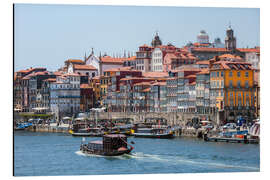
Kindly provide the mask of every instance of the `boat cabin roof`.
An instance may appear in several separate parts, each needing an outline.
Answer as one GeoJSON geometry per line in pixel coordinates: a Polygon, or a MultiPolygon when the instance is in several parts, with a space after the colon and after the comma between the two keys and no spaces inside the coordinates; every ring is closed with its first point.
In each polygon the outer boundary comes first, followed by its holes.
{"type": "Polygon", "coordinates": [[[91,141],[90,144],[103,144],[103,142],[101,141],[96,140],[98,141],[91,141]]]}

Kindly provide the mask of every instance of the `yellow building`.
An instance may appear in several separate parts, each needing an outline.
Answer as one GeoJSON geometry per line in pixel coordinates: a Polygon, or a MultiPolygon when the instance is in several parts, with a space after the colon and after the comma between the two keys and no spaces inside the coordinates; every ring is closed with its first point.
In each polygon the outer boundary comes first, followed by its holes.
{"type": "Polygon", "coordinates": [[[234,120],[236,116],[240,115],[244,116],[253,117],[255,108],[254,99],[255,94],[254,79],[254,71],[250,63],[245,62],[241,61],[236,62],[230,61],[219,61],[216,59],[210,61],[210,106],[215,109],[219,111],[224,111],[224,119],[230,120],[234,120]]]}

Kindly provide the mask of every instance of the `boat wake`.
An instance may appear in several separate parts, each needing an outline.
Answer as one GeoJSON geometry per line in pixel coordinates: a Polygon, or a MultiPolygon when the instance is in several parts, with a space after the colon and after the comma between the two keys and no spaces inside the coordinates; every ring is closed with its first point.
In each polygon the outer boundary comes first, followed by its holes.
{"type": "Polygon", "coordinates": [[[205,161],[201,161],[198,159],[196,160],[192,160],[181,157],[158,155],[149,154],[145,154],[141,152],[137,152],[129,155],[130,156],[133,158],[142,160],[147,161],[156,161],[173,164],[191,164],[204,167],[207,166],[217,167],[220,168],[239,169],[248,170],[259,171],[260,169],[259,167],[255,167],[236,165],[221,163],[217,162],[205,161]]]}
{"type": "Polygon", "coordinates": [[[193,160],[192,160],[177,156],[167,156],[161,155],[145,154],[142,152],[134,152],[130,154],[126,154],[119,156],[113,156],[109,157],[105,156],[88,154],[85,154],[80,151],[79,151],[74,152],[78,155],[83,156],[97,157],[101,157],[109,159],[121,159],[119,160],[128,159],[133,159],[145,161],[156,162],[160,162],[178,165],[192,164],[194,165],[203,167],[208,166],[219,168],[238,169],[248,170],[255,171],[259,171],[260,169],[261,168],[255,167],[245,166],[228,164],[216,162],[207,161],[193,160]]]}
{"type": "Polygon", "coordinates": [[[95,157],[104,157],[100,155],[90,154],[86,154],[79,150],[80,151],[77,151],[74,153],[80,156],[84,156],[95,157]]]}

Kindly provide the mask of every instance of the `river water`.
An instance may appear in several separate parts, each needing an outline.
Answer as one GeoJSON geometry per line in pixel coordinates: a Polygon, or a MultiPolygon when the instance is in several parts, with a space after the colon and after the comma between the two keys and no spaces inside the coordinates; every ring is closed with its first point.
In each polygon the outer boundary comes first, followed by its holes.
{"type": "MultiPolygon", "coordinates": [[[[128,141],[135,141],[134,149],[130,155],[125,155],[117,157],[106,157],[91,155],[84,155],[79,150],[82,138],[63,133],[43,133],[22,131],[14,133],[14,176],[44,176],[67,175],[102,175],[125,174],[143,174],[166,173],[196,173],[219,172],[256,172],[260,171],[260,150],[259,145],[253,144],[229,143],[217,142],[206,142],[198,139],[181,137],[172,139],[155,139],[139,138],[129,137],[128,141]]],[[[101,138],[87,137],[86,140],[96,140],[101,138]]]]}

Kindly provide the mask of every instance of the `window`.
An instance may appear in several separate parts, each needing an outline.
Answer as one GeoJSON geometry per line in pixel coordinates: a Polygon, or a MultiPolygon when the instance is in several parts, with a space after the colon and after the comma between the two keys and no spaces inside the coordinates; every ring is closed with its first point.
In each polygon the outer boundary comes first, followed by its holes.
{"type": "Polygon", "coordinates": [[[232,80],[230,80],[229,83],[229,88],[232,88],[233,86],[232,80]]]}
{"type": "Polygon", "coordinates": [[[237,88],[240,88],[241,86],[241,82],[239,81],[237,81],[237,88]]]}
{"type": "Polygon", "coordinates": [[[232,77],[232,71],[229,72],[229,77],[232,77]]]}
{"type": "Polygon", "coordinates": [[[240,77],[240,72],[237,72],[237,77],[240,77]]]}
{"type": "Polygon", "coordinates": [[[219,72],[217,72],[217,77],[219,77],[219,72]]]}
{"type": "Polygon", "coordinates": [[[249,104],[250,99],[249,101],[249,95],[250,94],[246,93],[246,106],[249,106],[250,102],[249,104]]]}
{"type": "Polygon", "coordinates": [[[245,77],[249,77],[249,72],[245,72],[245,77]]]}
{"type": "Polygon", "coordinates": [[[225,87],[224,86],[224,81],[222,79],[221,84],[221,88],[225,87]]]}
{"type": "Polygon", "coordinates": [[[245,88],[249,88],[249,81],[245,81],[245,88]]]}
{"type": "Polygon", "coordinates": [[[221,75],[222,78],[224,76],[224,72],[222,70],[221,75]]]}
{"type": "Polygon", "coordinates": [[[230,96],[230,104],[232,107],[234,103],[233,100],[233,93],[231,91],[230,96]]]}
{"type": "Polygon", "coordinates": [[[242,98],[241,93],[238,93],[238,106],[242,106],[242,98]]]}

